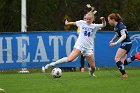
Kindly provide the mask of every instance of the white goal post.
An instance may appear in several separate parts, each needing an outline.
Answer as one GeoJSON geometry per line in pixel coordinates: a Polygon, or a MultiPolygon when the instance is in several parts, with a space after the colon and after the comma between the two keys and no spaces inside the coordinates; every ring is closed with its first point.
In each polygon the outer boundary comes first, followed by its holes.
{"type": "MultiPolygon", "coordinates": [[[[27,16],[26,16],[26,0],[21,0],[21,32],[27,32],[27,23],[26,20],[27,20],[27,16]]],[[[19,73],[29,73],[29,71],[27,70],[27,68],[22,68],[22,70],[21,71],[19,71],[19,73]]],[[[24,66],[26,66],[26,63],[24,61],[22,62],[22,66],[24,67],[24,66]]],[[[23,58],[25,58],[25,54],[23,58]]],[[[22,59],[23,60],[23,59],[22,59]]]]}

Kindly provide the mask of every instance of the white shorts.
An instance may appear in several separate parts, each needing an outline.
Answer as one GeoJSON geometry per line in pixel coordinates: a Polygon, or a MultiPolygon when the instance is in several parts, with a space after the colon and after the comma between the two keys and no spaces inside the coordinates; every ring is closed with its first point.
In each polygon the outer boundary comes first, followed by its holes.
{"type": "Polygon", "coordinates": [[[93,49],[89,49],[79,46],[75,46],[73,47],[79,50],[80,50],[81,54],[83,54],[83,56],[94,55],[94,50],[93,49]]]}

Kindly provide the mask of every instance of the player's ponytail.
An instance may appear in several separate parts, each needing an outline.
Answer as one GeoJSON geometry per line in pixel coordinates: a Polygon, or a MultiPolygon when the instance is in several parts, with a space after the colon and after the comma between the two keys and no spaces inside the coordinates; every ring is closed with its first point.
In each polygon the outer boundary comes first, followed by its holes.
{"type": "Polygon", "coordinates": [[[121,18],[120,14],[116,13],[117,20],[116,18],[116,20],[117,22],[122,21],[122,16],[121,18]]]}
{"type": "Polygon", "coordinates": [[[122,16],[121,18],[120,14],[116,13],[111,13],[108,17],[111,19],[113,19],[118,22],[121,21],[122,21],[122,16]]]}
{"type": "Polygon", "coordinates": [[[87,15],[94,16],[97,12],[94,7],[93,7],[89,4],[85,5],[88,6],[86,7],[90,9],[90,10],[87,14],[87,15]]]}

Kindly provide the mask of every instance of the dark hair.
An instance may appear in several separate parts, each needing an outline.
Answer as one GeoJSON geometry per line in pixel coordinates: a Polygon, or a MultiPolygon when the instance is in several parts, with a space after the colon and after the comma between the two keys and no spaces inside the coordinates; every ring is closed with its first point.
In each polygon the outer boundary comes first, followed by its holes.
{"type": "Polygon", "coordinates": [[[118,22],[121,21],[122,21],[122,16],[121,18],[120,14],[116,13],[111,13],[111,15],[110,13],[108,17],[111,19],[113,19],[118,22]]]}

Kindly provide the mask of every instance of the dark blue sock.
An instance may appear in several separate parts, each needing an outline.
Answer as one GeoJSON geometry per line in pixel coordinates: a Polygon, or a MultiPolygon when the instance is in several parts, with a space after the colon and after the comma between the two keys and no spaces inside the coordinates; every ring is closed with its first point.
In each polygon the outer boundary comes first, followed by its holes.
{"type": "Polygon", "coordinates": [[[122,74],[122,75],[125,74],[126,74],[124,66],[122,62],[120,61],[119,60],[116,64],[118,68],[122,74]]]}
{"type": "Polygon", "coordinates": [[[136,59],[135,56],[132,56],[131,59],[131,61],[134,61],[136,59]]]}
{"type": "Polygon", "coordinates": [[[128,63],[126,59],[124,62],[124,65],[127,65],[131,62],[128,63]]]}

